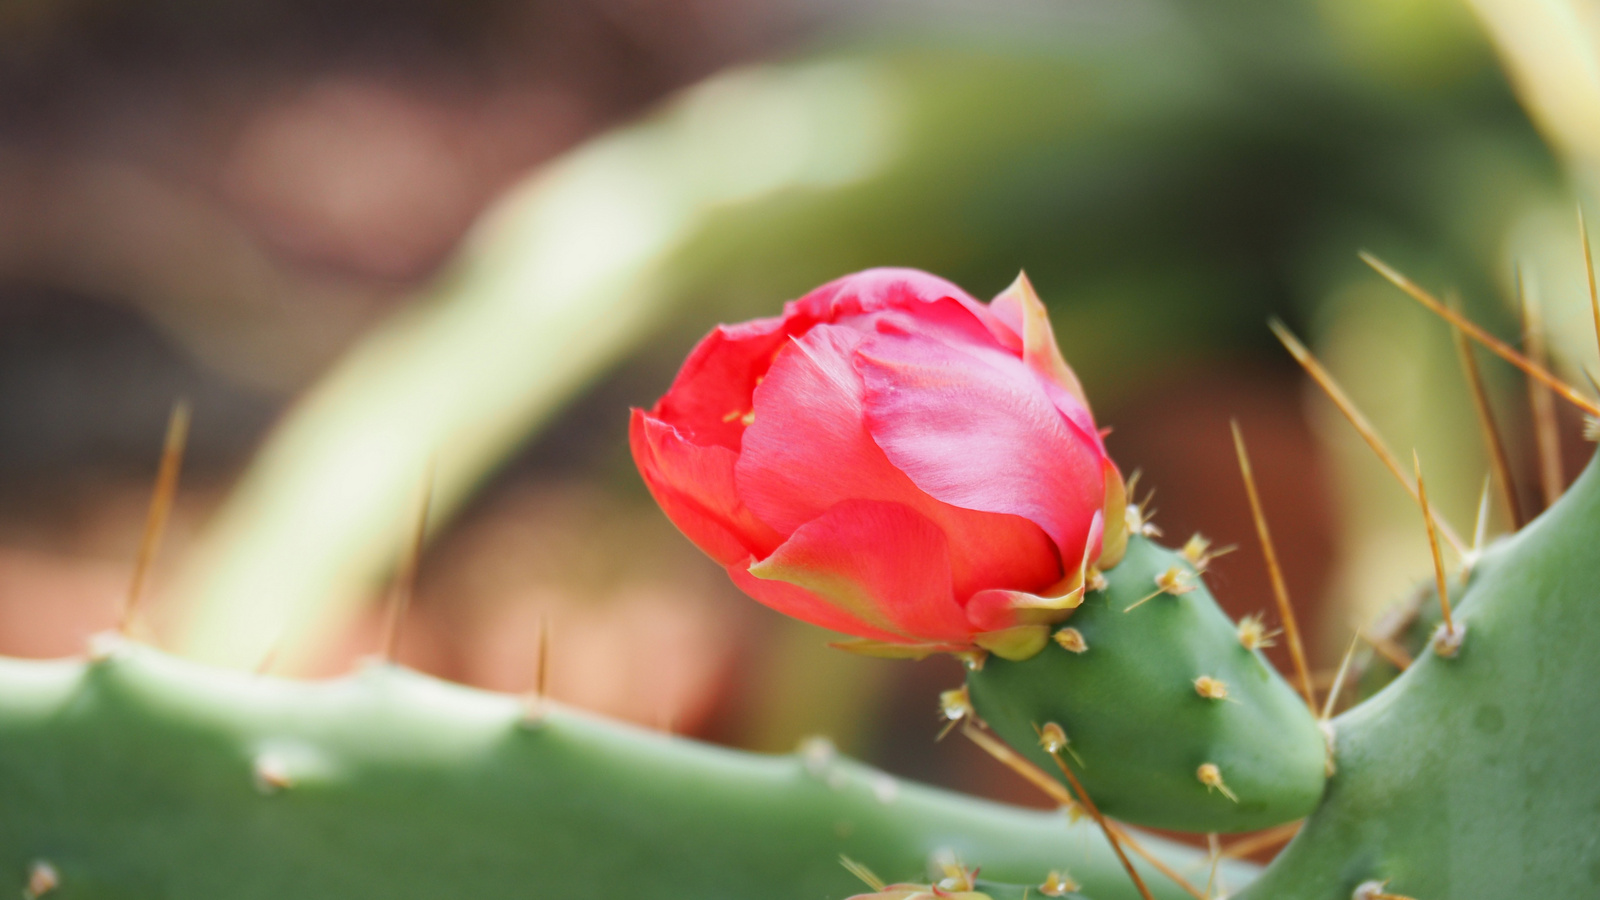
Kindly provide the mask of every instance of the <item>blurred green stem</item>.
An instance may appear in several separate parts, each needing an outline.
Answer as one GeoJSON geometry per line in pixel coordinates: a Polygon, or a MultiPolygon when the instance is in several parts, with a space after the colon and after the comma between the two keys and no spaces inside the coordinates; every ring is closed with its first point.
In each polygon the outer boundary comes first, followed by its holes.
{"type": "Polygon", "coordinates": [[[1589,0],[1467,0],[1491,35],[1525,108],[1553,145],[1577,168],[1592,199],[1600,184],[1600,6],[1589,0]]]}
{"type": "Polygon", "coordinates": [[[646,334],[675,293],[674,256],[713,209],[787,190],[847,181],[870,172],[882,156],[886,111],[879,79],[866,67],[822,63],[781,70],[752,70],[721,76],[695,89],[656,118],[598,139],[543,170],[504,199],[475,230],[462,257],[435,289],[368,337],[281,424],[208,531],[179,580],[176,599],[187,610],[179,651],[216,664],[253,667],[277,647],[286,660],[309,656],[371,594],[403,544],[427,466],[436,463],[434,515],[447,517],[490,469],[586,382],[646,334]]]}

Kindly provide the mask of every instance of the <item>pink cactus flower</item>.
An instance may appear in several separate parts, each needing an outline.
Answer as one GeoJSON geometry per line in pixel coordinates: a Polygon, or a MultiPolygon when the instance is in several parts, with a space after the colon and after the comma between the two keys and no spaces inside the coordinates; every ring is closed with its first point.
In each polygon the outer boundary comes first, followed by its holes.
{"type": "Polygon", "coordinates": [[[1010,658],[1029,657],[1045,644],[1048,628],[1076,606],[1094,569],[1114,565],[1127,541],[1122,477],[1107,455],[1079,383],[1060,355],[1044,308],[1024,275],[987,305],[945,280],[913,269],[874,269],[841,278],[787,304],[781,316],[714,328],[692,351],[669,390],[649,411],[633,409],[629,435],[635,461],[649,489],[671,520],[755,599],[790,616],[858,637],[853,649],[893,656],[986,649],[1010,658]]]}

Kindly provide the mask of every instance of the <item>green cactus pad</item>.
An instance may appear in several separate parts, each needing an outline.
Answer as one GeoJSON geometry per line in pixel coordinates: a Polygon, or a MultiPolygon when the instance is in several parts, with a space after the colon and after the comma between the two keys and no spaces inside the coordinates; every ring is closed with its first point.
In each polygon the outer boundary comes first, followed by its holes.
{"type": "Polygon", "coordinates": [[[1107,815],[1141,825],[1196,832],[1231,832],[1262,828],[1306,816],[1322,796],[1327,742],[1305,703],[1258,653],[1242,646],[1237,631],[1183,556],[1136,536],[1102,592],[1091,593],[1065,624],[1079,631],[1088,648],[1075,653],[1052,641],[1039,655],[1019,663],[994,658],[967,676],[972,701],[980,717],[1006,741],[1054,774],[1058,769],[1040,747],[1036,729],[1052,721],[1064,729],[1071,750],[1063,754],[1089,794],[1107,815]],[[1188,592],[1156,594],[1156,578],[1174,568],[1191,574],[1181,577],[1188,592]],[[1222,682],[1226,698],[1203,697],[1195,683],[1202,676],[1222,682]],[[1216,767],[1227,790],[1202,784],[1198,772],[1206,763],[1216,767]]]}
{"type": "Polygon", "coordinates": [[[1600,575],[1600,476],[1594,461],[1558,503],[1516,535],[1491,547],[1475,566],[1469,586],[1454,607],[1467,632],[1457,656],[1445,659],[1428,650],[1387,688],[1335,720],[1337,769],[1324,803],[1259,883],[1240,895],[1240,900],[1347,900],[1362,882],[1388,881],[1387,891],[1424,900],[1498,900],[1511,897],[1549,900],[1586,900],[1600,896],[1600,575]]]}
{"type": "MultiPolygon", "coordinates": [[[[797,900],[847,896],[861,887],[838,862],[844,853],[892,879],[926,879],[929,855],[946,848],[993,877],[1027,883],[1053,868],[1067,868],[1099,900],[1134,900],[1137,896],[1109,849],[1086,822],[1069,827],[1061,814],[1018,810],[905,782],[833,754],[824,743],[791,757],[763,757],[669,737],[551,707],[529,722],[522,700],[451,685],[395,667],[375,666],[335,682],[305,683],[212,669],[126,643],[96,663],[0,660],[0,891],[18,897],[36,867],[47,865],[60,881],[49,897],[229,900],[236,898],[661,898],[797,900]]],[[[1197,855],[1150,838],[1179,866],[1193,865],[1197,855]]],[[[1145,876],[1165,899],[1183,896],[1152,871],[1145,876]]]]}

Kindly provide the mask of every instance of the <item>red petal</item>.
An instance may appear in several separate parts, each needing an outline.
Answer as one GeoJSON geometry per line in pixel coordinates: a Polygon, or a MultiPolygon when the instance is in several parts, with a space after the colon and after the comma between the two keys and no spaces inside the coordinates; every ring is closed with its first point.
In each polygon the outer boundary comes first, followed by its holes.
{"type": "Polygon", "coordinates": [[[872,500],[904,504],[936,524],[948,539],[956,598],[963,600],[976,590],[998,587],[1032,589],[1051,584],[1062,576],[1059,561],[1043,531],[1026,519],[953,507],[929,497],[891,463],[867,432],[863,418],[863,383],[849,360],[863,335],[843,326],[818,326],[783,351],[755,395],[756,420],[747,431],[736,470],[738,493],[755,515],[783,533],[791,532],[845,500],[872,500]]]}
{"type": "Polygon", "coordinates": [[[1075,565],[1105,493],[1100,446],[1060,413],[1037,377],[1022,361],[1000,351],[980,353],[966,347],[880,334],[864,342],[855,358],[865,383],[865,417],[872,436],[888,457],[917,487],[939,500],[963,508],[1021,516],[1037,524],[1055,541],[1063,559],[1075,565]]]}
{"type": "Polygon", "coordinates": [[[966,611],[969,621],[977,632],[991,632],[1011,628],[1020,624],[1037,623],[1039,618],[1024,620],[1019,614],[1022,609],[1044,614],[1043,619],[1055,621],[1054,611],[1064,616],[1066,611],[1081,605],[1088,565],[1100,552],[1104,532],[1102,515],[1097,511],[1092,520],[1081,558],[1073,564],[1069,576],[1043,596],[1022,591],[1002,590],[979,591],[967,602],[966,611]]]}
{"type": "Polygon", "coordinates": [[[689,440],[700,445],[718,445],[737,452],[745,426],[743,417],[751,408],[751,393],[791,334],[802,332],[811,323],[790,321],[787,316],[754,320],[737,325],[719,325],[692,350],[668,391],[651,410],[652,416],[679,429],[689,440]]]}
{"type": "Polygon", "coordinates": [[[821,517],[800,527],[772,555],[750,567],[749,573],[757,578],[787,582],[828,600],[830,606],[880,631],[897,633],[914,642],[966,640],[971,632],[964,611],[954,598],[946,537],[937,525],[905,505],[852,499],[832,507],[821,517]]]}
{"type": "Polygon", "coordinates": [[[1027,596],[1022,592],[1006,590],[986,590],[977,592],[969,601],[966,610],[970,622],[975,632],[982,632],[1000,630],[1019,624],[1016,611],[1018,596],[1027,596]]]}
{"type": "Polygon", "coordinates": [[[758,578],[747,571],[750,565],[755,563],[754,558],[747,558],[742,565],[728,565],[727,570],[735,585],[755,600],[782,614],[831,630],[860,637],[895,643],[910,643],[904,636],[877,628],[833,605],[827,600],[805,589],[784,581],[758,578]]]}
{"type": "Polygon", "coordinates": [[[782,536],[756,518],[739,500],[734,488],[735,452],[720,446],[700,446],[685,440],[678,430],[635,408],[630,419],[630,444],[636,464],[648,488],[670,520],[694,543],[720,564],[731,565],[753,554],[759,558],[766,555],[782,542],[782,536]]]}

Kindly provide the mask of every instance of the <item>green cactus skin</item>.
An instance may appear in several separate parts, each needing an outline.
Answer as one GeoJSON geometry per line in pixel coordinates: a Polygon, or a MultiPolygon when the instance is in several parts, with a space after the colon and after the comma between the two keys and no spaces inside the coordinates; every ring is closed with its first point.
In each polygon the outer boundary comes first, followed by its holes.
{"type": "MultiPolygon", "coordinates": [[[[1137,896],[1105,843],[1086,821],[1069,827],[1060,814],[1015,809],[911,784],[824,751],[770,758],[703,745],[549,707],[530,721],[524,701],[449,684],[382,664],[334,682],[304,683],[214,669],[124,643],[95,663],[0,660],[0,891],[21,891],[34,864],[48,863],[61,877],[50,897],[227,900],[246,898],[592,897],[809,900],[861,892],[838,860],[842,852],[892,879],[925,879],[929,855],[944,847],[983,865],[985,876],[1027,884],[1053,868],[1066,868],[1099,900],[1133,900],[1137,896]]],[[[1195,853],[1148,838],[1179,866],[1196,865],[1195,853]]],[[[1151,871],[1145,875],[1163,899],[1184,896],[1151,871]]]]}
{"type": "Polygon", "coordinates": [[[1600,610],[1600,556],[1594,545],[1600,530],[1600,474],[1594,461],[1560,501],[1520,532],[1485,551],[1455,609],[1467,632],[1458,656],[1446,659],[1428,651],[1383,691],[1335,720],[1337,768],[1324,803],[1261,879],[1240,895],[1238,900],[1347,900],[1362,882],[1388,880],[1388,891],[1425,900],[1500,900],[1506,898],[1585,900],[1600,896],[1600,610]]]}
{"type": "Polygon", "coordinates": [[[1258,652],[1242,647],[1235,625],[1223,614],[1197,574],[1188,580],[1195,588],[1179,595],[1163,593],[1129,611],[1124,611],[1156,589],[1156,576],[1174,567],[1190,572],[1194,569],[1182,556],[1141,537],[1133,537],[1123,562],[1107,573],[1108,589],[1090,594],[1065,624],[1081,632],[1088,649],[1076,654],[1052,642],[1038,656],[1019,663],[993,658],[967,676],[971,699],[978,714],[997,734],[1053,774],[1058,769],[1039,746],[1036,728],[1052,721],[1064,728],[1072,754],[1064,755],[1092,798],[1108,816],[1147,826],[1197,832],[1233,832],[1267,827],[1308,815],[1321,797],[1325,778],[1327,742],[1305,703],[1258,652]],[[1201,783],[1196,772],[1205,763],[1216,765],[1235,800],[1201,783]],[[1196,691],[1195,680],[1205,675],[1225,683],[1227,698],[1210,700],[1196,691]]]}

